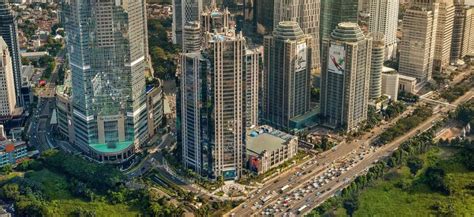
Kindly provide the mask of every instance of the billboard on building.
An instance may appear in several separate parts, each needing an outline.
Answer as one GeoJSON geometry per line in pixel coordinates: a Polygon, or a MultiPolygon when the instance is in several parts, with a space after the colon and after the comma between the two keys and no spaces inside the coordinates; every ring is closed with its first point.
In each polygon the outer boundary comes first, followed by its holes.
{"type": "Polygon", "coordinates": [[[345,53],[344,46],[341,45],[331,44],[329,49],[329,53],[328,58],[329,58],[328,63],[328,71],[334,73],[339,74],[343,74],[345,70],[345,53]]]}
{"type": "Polygon", "coordinates": [[[299,71],[306,70],[307,66],[307,46],[305,42],[297,45],[297,50],[295,62],[295,71],[299,71]]]}

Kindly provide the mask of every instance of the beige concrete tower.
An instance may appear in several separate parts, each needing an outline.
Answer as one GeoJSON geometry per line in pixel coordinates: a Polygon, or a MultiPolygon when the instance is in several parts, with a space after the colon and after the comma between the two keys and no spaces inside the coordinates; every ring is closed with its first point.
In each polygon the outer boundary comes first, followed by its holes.
{"type": "Polygon", "coordinates": [[[452,41],[454,16],[455,8],[452,0],[439,0],[439,13],[437,29],[436,34],[436,38],[435,53],[433,67],[433,73],[436,77],[436,75],[440,75],[445,67],[449,66],[450,60],[451,45],[452,41]]]}
{"type": "Polygon", "coordinates": [[[14,113],[16,105],[16,97],[14,84],[13,69],[12,61],[7,45],[1,36],[0,38],[0,90],[1,88],[0,95],[0,120],[10,119],[14,113]]]}
{"type": "Polygon", "coordinates": [[[436,33],[438,21],[439,3],[435,0],[413,0],[408,7],[403,18],[403,34],[400,46],[399,74],[405,75],[416,78],[421,87],[424,84],[432,78],[433,64],[435,52],[436,33]]]}

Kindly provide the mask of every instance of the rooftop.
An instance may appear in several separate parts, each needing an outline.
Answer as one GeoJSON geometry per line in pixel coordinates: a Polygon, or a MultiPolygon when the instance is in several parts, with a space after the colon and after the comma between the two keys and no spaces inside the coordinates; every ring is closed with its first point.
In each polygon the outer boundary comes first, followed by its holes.
{"type": "Polygon", "coordinates": [[[118,142],[112,145],[103,143],[101,144],[90,144],[90,147],[94,149],[96,151],[102,153],[117,153],[122,151],[128,148],[132,145],[133,145],[133,141],[127,141],[123,142],[118,142]]]}
{"type": "Polygon", "coordinates": [[[278,130],[272,128],[268,126],[261,126],[251,131],[248,136],[247,147],[247,152],[251,154],[260,154],[265,151],[272,152],[280,148],[288,143],[288,142],[296,137],[278,130]]]}
{"type": "Polygon", "coordinates": [[[339,23],[337,27],[333,31],[331,34],[331,37],[336,40],[347,41],[352,42],[356,42],[364,39],[365,37],[364,33],[362,31],[357,23],[347,22],[341,22],[343,23],[339,23]]]}
{"type": "Polygon", "coordinates": [[[394,69],[389,67],[385,67],[385,65],[382,70],[382,73],[386,73],[387,74],[392,73],[396,73],[398,72],[394,69]]]}
{"type": "Polygon", "coordinates": [[[399,79],[407,80],[412,81],[416,81],[416,78],[400,74],[399,77],[399,79]]]}

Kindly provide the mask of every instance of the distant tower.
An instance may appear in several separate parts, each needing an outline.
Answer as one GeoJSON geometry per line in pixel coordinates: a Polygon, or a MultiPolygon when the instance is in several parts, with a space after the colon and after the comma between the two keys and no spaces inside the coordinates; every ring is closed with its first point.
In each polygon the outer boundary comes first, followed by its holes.
{"type": "Polygon", "coordinates": [[[369,5],[370,12],[369,23],[369,32],[380,32],[384,34],[385,38],[385,59],[391,59],[396,56],[397,44],[397,32],[398,20],[399,4],[399,0],[370,0],[369,5]]]}
{"type": "Polygon", "coordinates": [[[264,40],[265,54],[264,61],[263,106],[262,112],[264,122],[276,128],[284,130],[290,130],[290,120],[296,117],[304,114],[310,110],[310,84],[312,54],[311,49],[313,41],[310,35],[305,34],[299,26],[297,22],[291,21],[284,21],[279,23],[275,28],[272,36],[266,36],[264,40]]]}
{"type": "Polygon", "coordinates": [[[455,0],[455,15],[454,20],[452,41],[451,54],[451,62],[454,62],[460,59],[464,58],[464,56],[471,52],[474,52],[474,6],[466,6],[464,0],[455,0]]]}
{"type": "Polygon", "coordinates": [[[358,19],[358,0],[321,0],[321,5],[320,14],[321,12],[320,21],[320,38],[321,42],[325,38],[329,38],[333,30],[337,27],[339,23],[344,22],[350,22],[357,23],[358,19]]]}
{"type": "Polygon", "coordinates": [[[7,0],[0,0],[0,37],[2,37],[7,45],[10,55],[12,59],[14,80],[13,80],[17,105],[15,105],[19,107],[23,106],[23,99],[21,93],[21,70],[22,70],[20,54],[20,48],[18,38],[18,29],[13,12],[10,8],[7,0]]]}
{"type": "Polygon", "coordinates": [[[310,66],[312,70],[319,69],[320,65],[319,54],[319,29],[320,7],[320,0],[289,0],[283,1],[275,1],[275,4],[273,26],[278,26],[279,23],[283,21],[296,21],[305,34],[311,35],[313,41],[311,49],[312,51],[312,65],[310,66]]]}
{"type": "Polygon", "coordinates": [[[203,4],[202,0],[173,0],[173,24],[172,28],[173,38],[173,43],[182,46],[183,44],[183,40],[184,36],[183,35],[184,27],[187,22],[199,22],[200,16],[203,9],[203,4]]]}
{"type": "Polygon", "coordinates": [[[373,39],[371,59],[371,73],[370,71],[369,98],[370,100],[374,100],[378,99],[381,95],[381,76],[383,69],[384,58],[385,50],[385,39],[383,33],[371,33],[367,36],[373,39]]]}
{"type": "Polygon", "coordinates": [[[275,0],[256,0],[255,3],[255,8],[256,12],[255,13],[256,27],[256,31],[258,34],[265,35],[269,34],[273,31],[274,19],[274,8],[275,0]]]}
{"type": "Polygon", "coordinates": [[[16,99],[14,83],[13,68],[12,58],[11,58],[8,47],[2,37],[0,35],[0,96],[0,120],[7,120],[12,118],[16,105],[16,99]]]}
{"type": "Polygon", "coordinates": [[[439,6],[439,3],[436,3],[437,0],[413,0],[407,8],[403,21],[403,36],[399,47],[400,51],[399,70],[400,74],[416,78],[419,88],[432,78],[433,64],[435,53],[435,48],[436,42],[439,6]]]}
{"type": "Polygon", "coordinates": [[[435,53],[433,67],[433,72],[435,75],[439,75],[449,66],[450,60],[451,47],[453,30],[455,8],[452,0],[439,0],[439,14],[436,34],[436,38],[435,53]]]}
{"type": "Polygon", "coordinates": [[[369,88],[371,65],[372,38],[366,37],[362,31],[356,23],[340,23],[331,35],[331,38],[323,40],[322,55],[323,64],[322,69],[321,98],[321,112],[325,125],[334,128],[342,128],[349,131],[357,129],[363,121],[367,120],[367,111],[369,95],[369,88]]]}

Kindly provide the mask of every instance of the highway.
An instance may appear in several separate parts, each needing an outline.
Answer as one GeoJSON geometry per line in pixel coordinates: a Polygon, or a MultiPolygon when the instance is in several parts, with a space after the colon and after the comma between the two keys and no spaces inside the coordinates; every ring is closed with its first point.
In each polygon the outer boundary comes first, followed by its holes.
{"type": "MultiPolygon", "coordinates": [[[[291,186],[284,192],[290,192],[301,191],[302,187],[309,185],[310,181],[313,183],[314,179],[331,169],[335,168],[337,162],[347,158],[352,155],[354,150],[369,151],[362,160],[343,173],[336,179],[330,181],[319,188],[317,192],[326,191],[318,196],[315,190],[307,192],[294,202],[287,204],[284,209],[281,205],[279,209],[280,213],[272,213],[271,215],[298,214],[298,209],[306,204],[307,208],[302,211],[302,213],[307,213],[330,197],[336,192],[351,182],[348,182],[369,168],[375,161],[387,156],[397,148],[402,143],[420,132],[430,128],[435,121],[439,120],[449,111],[455,109],[451,106],[447,106],[414,129],[403,136],[396,139],[392,142],[371,152],[369,147],[364,144],[377,136],[385,130],[389,126],[385,125],[376,129],[371,133],[367,134],[362,137],[361,142],[357,141],[347,144],[344,143],[338,146],[337,149],[326,152],[314,158],[317,162],[294,169],[295,174],[291,173],[285,174],[273,183],[267,183],[258,191],[254,194],[251,194],[247,200],[227,214],[238,216],[255,216],[267,214],[265,211],[271,210],[277,204],[285,204],[283,198],[289,194],[280,195],[279,191],[283,186],[287,185],[291,186]],[[268,199],[263,204],[262,198],[268,199]],[[365,148],[360,147],[365,146],[365,148]]],[[[471,90],[452,104],[457,105],[472,98],[473,94],[471,90]]],[[[405,116],[414,109],[411,108],[398,117],[405,116]]],[[[395,123],[399,119],[394,119],[391,124],[395,123]]]]}
{"type": "MultiPolygon", "coordinates": [[[[251,193],[246,202],[233,209],[229,214],[234,214],[237,216],[249,216],[255,213],[260,213],[263,208],[261,201],[261,197],[267,197],[268,193],[277,192],[284,186],[288,185],[290,186],[289,191],[316,176],[329,167],[328,166],[350,154],[354,150],[359,148],[364,145],[364,146],[368,147],[368,142],[373,139],[378,137],[383,132],[401,118],[411,113],[414,109],[414,107],[409,107],[404,113],[387,124],[380,125],[372,130],[372,132],[364,134],[360,140],[355,140],[349,143],[344,142],[332,149],[316,156],[310,160],[311,164],[304,166],[295,167],[287,172],[280,175],[278,179],[269,181],[261,188],[258,191],[251,193]],[[300,172],[299,176],[294,174],[300,172]]],[[[277,197],[272,197],[270,200],[266,201],[265,205],[271,204],[277,201],[277,197]]]]}

